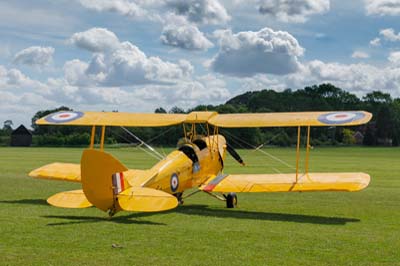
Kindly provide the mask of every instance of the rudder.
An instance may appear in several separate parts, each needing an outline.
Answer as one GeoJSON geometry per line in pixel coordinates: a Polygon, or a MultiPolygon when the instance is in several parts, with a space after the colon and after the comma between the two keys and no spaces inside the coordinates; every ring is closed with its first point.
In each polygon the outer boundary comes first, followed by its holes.
{"type": "Polygon", "coordinates": [[[81,177],[82,187],[88,201],[101,210],[113,212],[117,211],[119,207],[117,203],[116,194],[124,190],[128,186],[121,173],[128,170],[124,165],[111,155],[105,152],[92,149],[85,149],[82,155],[81,162],[81,177]]]}

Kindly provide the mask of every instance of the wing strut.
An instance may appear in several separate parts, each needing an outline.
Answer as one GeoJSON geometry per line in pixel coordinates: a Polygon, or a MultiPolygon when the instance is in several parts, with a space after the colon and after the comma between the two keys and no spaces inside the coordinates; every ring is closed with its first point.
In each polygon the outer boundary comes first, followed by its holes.
{"type": "MultiPolygon", "coordinates": [[[[296,151],[296,183],[298,183],[299,168],[300,150],[300,145],[301,137],[300,139],[301,133],[301,128],[299,125],[298,128],[297,144],[296,151]]],[[[307,126],[307,138],[306,149],[305,168],[305,174],[308,174],[309,167],[309,163],[310,145],[310,126],[307,126]]]]}
{"type": "Polygon", "coordinates": [[[308,126],[307,129],[307,137],[306,152],[305,169],[305,174],[308,174],[309,163],[309,159],[310,143],[310,126],[308,126]]]}
{"type": "Polygon", "coordinates": [[[100,150],[104,151],[102,150],[104,150],[104,145],[105,131],[105,127],[103,124],[101,134],[100,150]]]}
{"type": "Polygon", "coordinates": [[[298,181],[299,164],[300,150],[300,138],[301,128],[302,127],[298,126],[298,133],[297,140],[296,157],[296,184],[298,181]]]}
{"type": "Polygon", "coordinates": [[[94,147],[95,134],[95,130],[96,128],[94,124],[92,127],[91,134],[90,150],[91,149],[95,148],[94,147]]]}

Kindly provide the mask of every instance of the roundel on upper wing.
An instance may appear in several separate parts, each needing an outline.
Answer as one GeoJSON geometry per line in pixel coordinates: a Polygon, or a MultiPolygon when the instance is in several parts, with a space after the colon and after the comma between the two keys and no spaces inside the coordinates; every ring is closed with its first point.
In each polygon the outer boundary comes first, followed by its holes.
{"type": "Polygon", "coordinates": [[[321,123],[332,125],[339,124],[347,123],[359,120],[365,117],[365,114],[362,112],[333,112],[325,114],[319,116],[318,119],[321,123]]]}
{"type": "Polygon", "coordinates": [[[179,185],[179,180],[178,175],[174,173],[174,174],[171,175],[170,183],[171,191],[174,192],[178,189],[179,185]]]}
{"type": "Polygon", "coordinates": [[[61,111],[50,115],[45,118],[46,121],[52,123],[63,123],[72,121],[82,117],[85,114],[81,112],[71,111],[61,111]]]}

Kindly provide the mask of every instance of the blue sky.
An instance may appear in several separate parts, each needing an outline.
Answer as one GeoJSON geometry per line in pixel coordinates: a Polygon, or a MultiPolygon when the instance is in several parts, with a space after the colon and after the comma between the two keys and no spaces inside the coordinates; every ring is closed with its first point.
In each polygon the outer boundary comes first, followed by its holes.
{"type": "Polygon", "coordinates": [[[15,127],[22,123],[29,125],[30,119],[36,111],[65,105],[77,110],[115,110],[131,112],[151,112],[159,106],[168,109],[176,105],[185,109],[201,104],[219,104],[240,93],[251,90],[269,89],[282,90],[286,88],[298,89],[311,85],[328,82],[361,96],[373,90],[382,90],[396,97],[400,97],[400,0],[358,0],[352,1],[330,0],[236,0],[232,1],[218,0],[113,0],[43,0],[29,1],[15,0],[11,1],[0,1],[0,121],[13,120],[15,127]]]}

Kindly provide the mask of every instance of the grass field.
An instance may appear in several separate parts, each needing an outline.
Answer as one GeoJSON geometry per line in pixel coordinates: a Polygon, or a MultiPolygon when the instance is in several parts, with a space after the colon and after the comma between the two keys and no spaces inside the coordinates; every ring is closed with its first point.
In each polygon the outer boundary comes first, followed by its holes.
{"type": "MultiPolygon", "coordinates": [[[[185,204],[172,211],[160,213],[137,213],[121,212],[109,220],[106,214],[94,208],[84,209],[61,209],[47,205],[46,198],[58,192],[79,188],[78,184],[33,179],[26,176],[29,171],[44,164],[55,161],[68,162],[79,162],[82,149],[68,148],[0,148],[0,265],[400,265],[400,149],[396,148],[317,148],[312,151],[311,171],[330,172],[362,171],[370,174],[372,179],[368,189],[355,193],[335,192],[323,193],[278,193],[240,194],[238,209],[225,209],[223,203],[201,192],[185,200],[185,204]]],[[[225,171],[229,173],[253,173],[274,172],[274,167],[285,173],[289,171],[287,167],[257,152],[246,150],[238,150],[249,166],[243,168],[228,158],[225,171]]],[[[131,168],[147,168],[156,161],[139,150],[125,148],[108,150],[131,168]]],[[[265,150],[294,166],[294,149],[272,149],[265,150]]]]}

